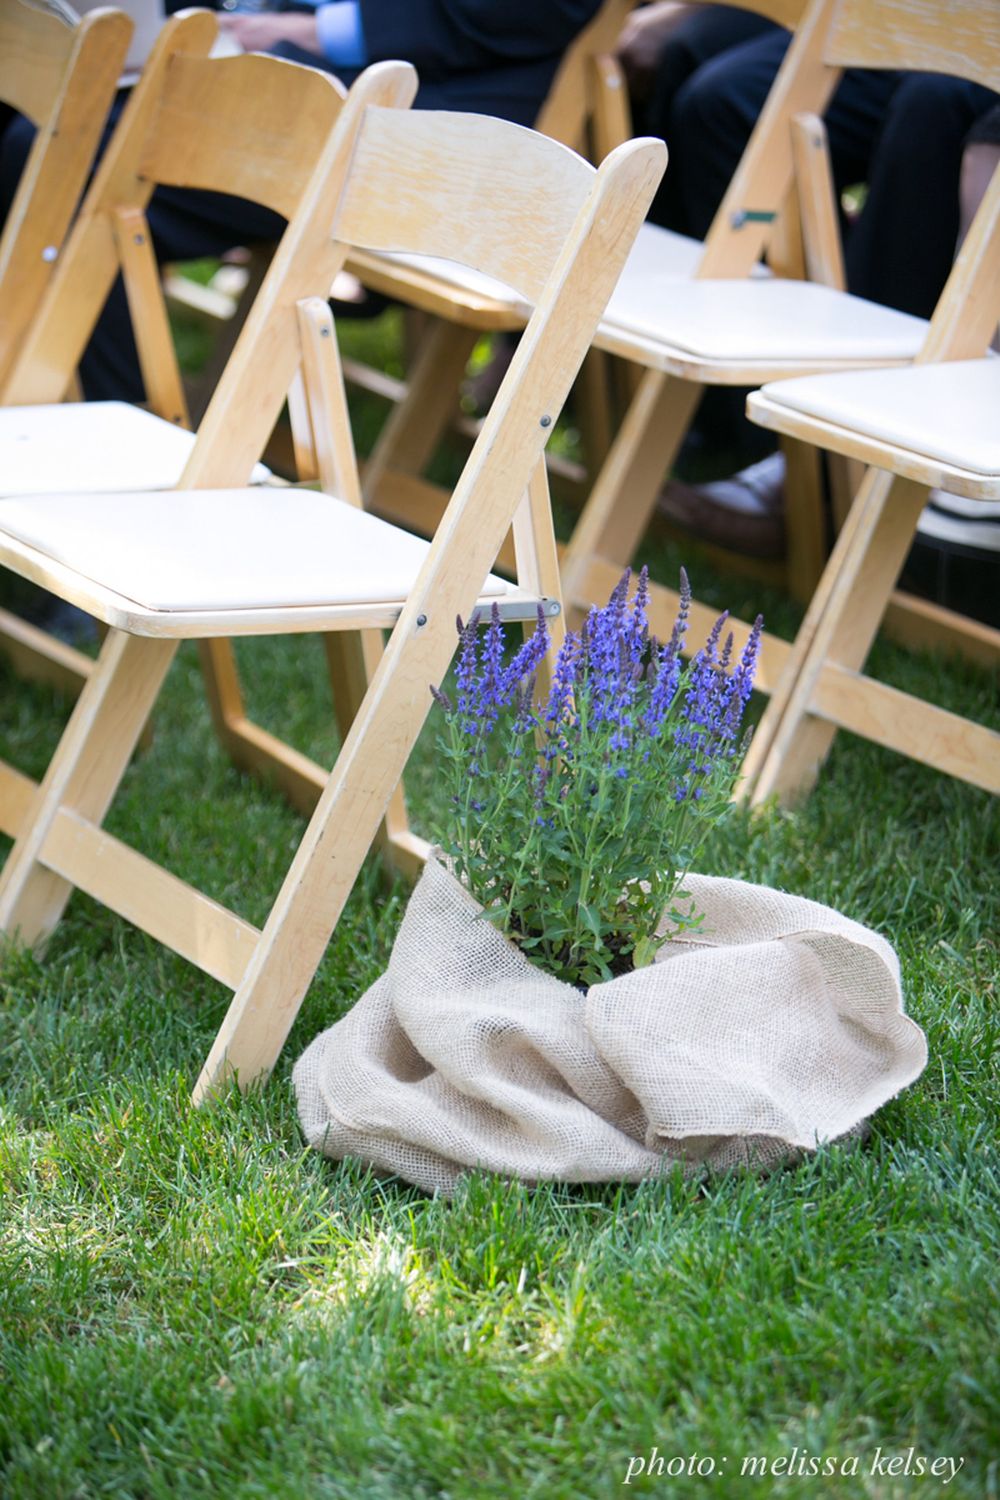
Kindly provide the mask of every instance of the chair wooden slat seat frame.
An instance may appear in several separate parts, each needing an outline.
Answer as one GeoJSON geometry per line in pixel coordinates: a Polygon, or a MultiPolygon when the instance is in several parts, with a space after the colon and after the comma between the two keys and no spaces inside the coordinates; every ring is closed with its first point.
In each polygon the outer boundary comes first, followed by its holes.
{"type": "MultiPolygon", "coordinates": [[[[132,634],[100,599],[101,579],[86,578],[89,601],[113,625],[39,788],[11,768],[0,768],[0,809],[4,826],[17,822],[17,837],[0,879],[0,929],[28,943],[42,943],[57,924],[74,885],[79,886],[225,981],[236,993],[194,1092],[202,1100],[235,1074],[243,1088],[270,1072],[406,765],[431,701],[427,685],[445,677],[455,646],[454,616],[469,617],[509,526],[515,525],[522,588],[558,597],[543,448],[664,167],[662,143],[631,141],[595,171],[565,148],[531,132],[481,117],[401,113],[415,90],[412,68],[384,63],[362,74],[348,100],[287,229],[204,420],[179,487],[212,504],[212,491],[244,487],[290,388],[298,382],[299,436],[309,442],[332,505],[358,503],[360,491],[333,324],[323,295],[353,246],[453,255],[522,286],[536,307],[521,344],[383,650],[384,604],[351,617],[358,687],[357,711],[267,921],[260,931],[106,834],[100,826],[178,646],[174,634],[132,634]],[[528,245],[522,229],[529,217],[537,228],[528,245]]],[[[170,493],[141,497],[118,523],[131,546],[143,535],[143,503],[162,509],[170,493]]],[[[48,580],[65,594],[73,561],[54,536],[48,580]]],[[[294,611],[271,610],[268,629],[299,630],[294,611]]],[[[20,567],[25,547],[7,534],[3,554],[20,567]]],[[[220,638],[244,624],[222,609],[216,622],[220,638]]],[[[243,540],[266,563],[268,532],[243,540]]],[[[170,550],[175,569],[179,549],[196,543],[182,536],[170,550]]],[[[328,604],[337,600],[334,550],[328,604]]],[[[92,511],[100,525],[101,496],[92,511]]]]}
{"type": "MultiPolygon", "coordinates": [[[[604,573],[602,558],[620,567],[632,556],[649,520],[661,481],[682,439],[705,384],[752,384],[789,374],[911,359],[924,333],[919,321],[861,304],[868,316],[862,343],[838,336],[830,349],[805,347],[796,356],[780,350],[768,358],[752,349],[745,358],[719,358],[690,351],[616,315],[619,293],[633,287],[643,305],[670,296],[670,284],[677,276],[715,284],[719,290],[704,299],[709,310],[727,289],[721,282],[757,280],[763,253],[781,275],[815,280],[817,287],[792,293],[796,316],[821,322],[824,309],[839,306],[822,288],[843,289],[843,270],[830,169],[819,116],[840,74],[822,61],[822,44],[830,22],[830,6],[808,8],[803,0],[750,0],[746,7],[800,33],[703,246],[693,244],[674,266],[676,237],[647,224],[643,254],[629,263],[595,338],[595,349],[626,360],[632,377],[632,401],[614,432],[592,377],[580,424],[596,478],[563,562],[567,597],[574,610],[585,609],[594,598],[593,578],[604,573]],[[886,325],[889,352],[864,353],[874,317],[886,325]],[[656,254],[663,259],[663,271],[651,271],[656,254]]],[[[494,302],[423,265],[370,258],[356,267],[367,284],[445,318],[430,333],[404,391],[380,435],[364,474],[366,500],[381,512],[422,528],[432,525],[441,505],[437,488],[421,475],[452,416],[452,395],[472,348],[475,333],[493,316],[496,328],[509,328],[523,316],[513,300],[494,302]]],[[[790,440],[784,445],[795,504],[788,509],[788,563],[743,563],[742,568],[773,583],[786,582],[795,596],[807,601],[827,555],[822,477],[814,450],[790,440]]],[[[929,623],[922,606],[900,597],[890,618],[909,637],[943,629],[962,643],[947,621],[929,623]]],[[[767,301],[786,295],[773,284],[737,301],[768,327],[767,301]]],[[[677,605],[676,593],[653,588],[657,623],[667,629],[677,605]]],[[[846,510],[849,475],[832,466],[838,517],[846,510]]],[[[736,554],[710,548],[722,566],[738,564],[736,554]]],[[[784,643],[777,641],[770,654],[782,655],[784,643]]]]}
{"type": "MultiPolygon", "coordinates": [[[[0,236],[0,388],[21,348],[64,251],[73,216],[80,201],[125,59],[134,26],[125,12],[105,9],[90,12],[73,27],[63,17],[23,0],[0,0],[0,100],[27,118],[36,128],[36,135],[0,236]]],[[[79,653],[45,636],[5,607],[0,610],[0,641],[18,669],[38,672],[60,687],[75,689],[82,668],[79,653]]]]}
{"type": "MultiPolygon", "coordinates": [[[[345,91],[334,76],[262,56],[210,58],[218,24],[211,12],[191,11],[171,17],[163,28],[104,153],[34,317],[0,385],[0,404],[7,408],[62,403],[116,274],[124,278],[142,374],[152,414],[180,428],[188,427],[184,392],[144,211],[157,185],[235,191],[289,217],[295,215],[309,186],[319,150],[336,125],[345,91]]],[[[0,612],[0,648],[19,671],[75,695],[92,670],[90,657],[6,610],[0,612]]],[[[315,805],[324,770],[260,730],[242,713],[230,715],[230,745],[287,778],[303,806],[315,805]]],[[[209,700],[223,733],[224,708],[239,689],[231,649],[222,642],[203,654],[209,700]]],[[[163,473],[159,482],[177,483],[184,461],[172,455],[185,445],[161,437],[163,473]]],[[[147,445],[128,488],[145,488],[147,445]]],[[[74,484],[73,437],[67,446],[65,488],[74,484]]],[[[300,449],[309,474],[317,473],[305,432],[300,449]]],[[[95,471],[112,469],[99,454],[87,470],[92,489],[95,471]]],[[[129,460],[114,465],[116,481],[129,467],[129,460]]],[[[400,810],[399,833],[405,845],[408,837],[400,810]]],[[[67,427],[53,418],[53,435],[67,427]]],[[[126,431],[115,446],[123,453],[126,431]]]]}
{"type": "MultiPolygon", "coordinates": [[[[994,8],[968,1],[911,6],[906,0],[813,0],[798,27],[750,143],[710,230],[698,278],[723,279],[747,274],[773,232],[767,218],[740,219],[747,206],[775,208],[795,173],[796,159],[813,152],[818,139],[815,126],[846,66],[953,72],[994,88],[1000,87],[1000,33],[994,8]]],[[[594,597],[594,584],[633,557],[652,516],[660,484],[677,451],[707,379],[748,384],[806,372],[790,362],[784,370],[759,360],[701,362],[688,352],[660,347],[649,363],[562,558],[563,591],[569,610],[584,608],[594,597]]],[[[796,501],[789,517],[789,581],[800,580],[794,591],[808,601],[822,574],[826,549],[818,451],[786,429],[786,493],[796,501]]],[[[985,649],[980,629],[954,612],[896,592],[885,609],[885,623],[894,635],[916,646],[936,645],[982,661],[985,649]]],[[[829,226],[825,234],[817,227],[812,240],[818,273],[834,288],[843,275],[834,252],[828,191],[806,211],[829,226]]],[[[767,636],[758,685],[768,695],[794,671],[789,643],[767,636]]],[[[658,628],[668,629],[679,601],[673,589],[653,588],[650,615],[658,628]]],[[[848,475],[840,470],[835,505],[841,518],[849,505],[848,475]]],[[[766,736],[775,720],[769,715],[755,737],[754,757],[766,754],[766,736]]],[[[625,353],[619,330],[609,338],[605,321],[597,342],[625,353]]],[[[812,192],[822,170],[799,180],[800,192],[812,192]]],[[[750,627],[734,621],[737,643],[745,639],[750,627]]],[[[904,361],[879,358],[875,364],[910,363],[920,349],[904,361]]]]}
{"type": "MultiPolygon", "coordinates": [[[[380,433],[364,472],[365,498],[375,508],[427,531],[440,513],[441,490],[422,475],[454,417],[457,390],[478,337],[484,332],[513,332],[523,327],[527,312],[514,295],[489,296],[489,290],[421,262],[368,255],[355,258],[350,265],[366,285],[434,317],[405,386],[380,433]]],[[[623,78],[610,53],[634,0],[609,0],[569,50],[538,123],[538,128],[579,148],[589,148],[595,161],[632,131],[623,78]]],[[[610,448],[617,447],[604,352],[629,360],[633,384],[646,360],[642,344],[603,319],[577,395],[578,421],[588,470],[606,474],[610,448]]],[[[642,230],[633,256],[636,271],[659,260],[669,275],[691,276],[702,248],[683,236],[647,223],[642,230]]],[[[790,183],[770,204],[769,254],[775,264],[790,274],[802,275],[796,195],[790,183]]],[[[807,0],[738,0],[739,7],[763,14],[781,26],[796,27],[807,0]]],[[[760,244],[748,256],[714,251],[696,274],[741,275],[758,264],[760,244]]],[[[733,230],[721,213],[715,229],[715,244],[725,243],[733,230]]],[[[623,270],[623,281],[632,278],[633,260],[623,270]]],[[[568,467],[552,464],[555,473],[568,467]]]]}
{"type": "MultiPolygon", "coordinates": [[[[839,726],[995,794],[1000,794],[1000,734],[866,676],[863,667],[916,531],[930,489],[945,481],[969,497],[1000,498],[1000,474],[945,464],[913,447],[901,447],[889,423],[884,434],[852,432],[804,406],[808,382],[800,383],[795,408],[782,400],[781,382],[749,397],[748,414],[763,425],[819,445],[869,465],[789,657],[780,689],[772,697],[745,766],[747,792],[756,805],[775,795],[789,801],[804,796],[813,785],[839,726]]],[[[995,361],[984,358],[1000,318],[1000,172],[997,168],[936,309],[926,343],[913,369],[896,372],[901,392],[922,365],[974,360],[992,377],[995,361]]],[[[1000,665],[1000,630],[969,621],[966,627],[985,666],[1000,665]]],[[[996,433],[995,416],[987,436],[996,433]]]]}
{"type": "Polygon", "coordinates": [[[22,0],[0,0],[0,98],[36,126],[36,135],[0,237],[0,381],[8,369],[35,314],[62,252],[66,235],[84,188],[124,62],[132,32],[132,21],[124,12],[105,9],[90,12],[73,27],[57,14],[22,0]]]}

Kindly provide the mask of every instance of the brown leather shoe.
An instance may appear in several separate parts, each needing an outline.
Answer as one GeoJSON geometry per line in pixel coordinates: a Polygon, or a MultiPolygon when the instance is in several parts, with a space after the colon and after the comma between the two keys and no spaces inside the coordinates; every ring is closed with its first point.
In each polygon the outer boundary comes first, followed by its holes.
{"type": "Polygon", "coordinates": [[[784,457],[779,451],[726,479],[700,485],[689,485],[677,480],[668,482],[658,501],[658,513],[665,519],[703,541],[754,557],[775,559],[783,556],[785,547],[784,509],[784,457]]]}

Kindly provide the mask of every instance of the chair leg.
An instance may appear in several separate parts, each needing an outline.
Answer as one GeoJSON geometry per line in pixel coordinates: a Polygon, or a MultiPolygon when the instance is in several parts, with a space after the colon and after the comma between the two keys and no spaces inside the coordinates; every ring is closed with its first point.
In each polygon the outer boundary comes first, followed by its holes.
{"type": "MultiPolygon", "coordinates": [[[[512,527],[515,556],[515,571],[519,585],[537,596],[556,600],[564,606],[559,559],[553,525],[547,468],[543,457],[534,470],[526,493],[516,511],[512,527]]],[[[548,621],[550,649],[536,672],[536,692],[543,702],[551,691],[553,666],[566,636],[565,608],[561,607],[559,614],[548,621]]],[[[525,634],[535,627],[525,624],[525,634]]]]}
{"type": "Polygon", "coordinates": [[[856,459],[851,459],[829,451],[825,456],[831,493],[834,530],[838,532],[844,523],[850,510],[853,500],[865,475],[865,466],[856,459]]]}
{"type": "Polygon", "coordinates": [[[605,460],[610,449],[613,435],[613,422],[611,408],[610,357],[599,350],[591,348],[584,361],[574,389],[573,403],[580,432],[580,441],[588,474],[596,474],[605,460]]]}
{"type": "Polygon", "coordinates": [[[366,504],[378,509],[379,489],[392,468],[410,474],[420,474],[433,455],[455,414],[459,387],[478,336],[475,331],[440,320],[431,329],[414,363],[404,400],[393,408],[364,469],[364,492],[366,504]]]}
{"type": "Polygon", "coordinates": [[[73,887],[44,864],[44,845],[59,812],[68,810],[92,823],[100,824],[121,780],[175,653],[177,642],[138,638],[113,630],[107,637],[95,667],[80,696],[32,806],[30,817],[13,847],[0,878],[0,930],[31,945],[45,940],[59,921],[73,887]]]}
{"type": "Polygon", "coordinates": [[[294,786],[285,786],[281,780],[281,757],[274,763],[247,734],[249,726],[233,642],[225,639],[199,641],[199,654],[208,705],[215,733],[225,751],[239,768],[252,774],[273,773],[294,805],[299,805],[294,786]]]}
{"type": "MultiPolygon", "coordinates": [[[[381,631],[330,632],[323,635],[335,711],[342,742],[346,738],[383,654],[384,645],[381,631]]],[[[417,878],[429,852],[429,845],[410,830],[404,788],[401,781],[393,793],[374,843],[384,862],[395,872],[409,879],[417,878]]]]}
{"type": "Polygon", "coordinates": [[[862,667],[886,609],[926,499],[926,486],[870,469],[839,538],[793,650],[789,666],[766,711],[745,769],[753,805],[775,795],[785,801],[801,799],[811,790],[836,733],[835,723],[818,715],[815,706],[825,670],[832,665],[856,672],[862,667]]]}
{"type": "Polygon", "coordinates": [[[825,509],[820,451],[812,445],[786,438],[781,443],[786,465],[786,521],[788,586],[793,598],[806,604],[812,596],[822,574],[827,551],[825,509]]]}
{"type": "Polygon", "coordinates": [[[453,593],[448,605],[432,612],[429,624],[415,631],[413,609],[408,609],[394,631],[309,824],[196,1085],[193,1100],[199,1104],[236,1075],[242,1089],[262,1080],[271,1070],[292,1025],[406,765],[431,704],[427,683],[442,681],[454,652],[453,593]]]}
{"type": "Polygon", "coordinates": [[[604,557],[624,565],[630,561],[652,515],[659,486],[683,439],[702,389],[699,384],[670,378],[658,371],[646,370],[562,558],[563,585],[568,606],[577,608],[590,602],[583,597],[583,582],[590,559],[604,557]]]}
{"type": "Polygon", "coordinates": [[[43,683],[75,699],[94,666],[91,658],[10,612],[0,609],[0,651],[20,677],[43,683]]]}

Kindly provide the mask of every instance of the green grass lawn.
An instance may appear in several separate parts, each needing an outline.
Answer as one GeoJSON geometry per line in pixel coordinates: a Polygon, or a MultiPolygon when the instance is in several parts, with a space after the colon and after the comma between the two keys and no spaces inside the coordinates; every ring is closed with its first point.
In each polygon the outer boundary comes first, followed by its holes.
{"type": "MultiPolygon", "coordinates": [[[[880,1112],[864,1148],[827,1147],[807,1164],[763,1179],[528,1189],[475,1175],[449,1203],[303,1149],[290,1084],[291,1064],[312,1037],[344,1012],[384,965],[407,892],[366,867],[267,1091],[193,1113],[186,1095],[228,1003],[228,992],[78,894],[44,956],[9,954],[0,973],[0,1491],[13,1500],[83,1497],[399,1497],[603,1497],[615,1494],[822,1497],[994,1496],[1000,1484],[1000,1167],[997,1152],[1000,809],[987,796],[841,735],[814,797],[797,813],[734,814],[710,844],[703,868],[772,884],[832,904],[887,935],[901,955],[908,1008],[928,1033],[931,1061],[921,1081],[880,1112]],[[917,1458],[940,1462],[936,1477],[915,1474],[917,1458]],[[811,1457],[847,1472],[811,1475],[811,1457]]],[[[255,921],[264,916],[302,829],[302,819],[230,766],[209,730],[195,654],[185,647],[157,708],[153,745],[135,759],[108,826],[255,921]]],[[[240,648],[255,714],[327,761],[335,746],[318,642],[285,640],[240,648]]],[[[996,678],[878,647],[879,673],[1000,727],[996,678]]],[[[49,693],[0,677],[0,753],[38,775],[57,734],[63,708],[49,693]]],[[[415,824],[424,829],[439,792],[428,735],[408,777],[415,824]]],[[[746,613],[760,592],[707,574],[691,557],[696,589],[746,613]]],[[[678,553],[657,542],[647,554],[658,576],[675,578],[678,553]]],[[[791,606],[769,597],[768,622],[787,635],[795,626],[791,606]]]]}

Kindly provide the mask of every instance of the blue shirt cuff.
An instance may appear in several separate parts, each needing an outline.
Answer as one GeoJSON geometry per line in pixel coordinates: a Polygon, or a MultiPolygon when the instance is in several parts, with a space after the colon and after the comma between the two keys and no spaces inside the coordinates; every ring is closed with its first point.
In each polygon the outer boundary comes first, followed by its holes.
{"type": "Polygon", "coordinates": [[[331,63],[349,68],[363,68],[367,62],[368,55],[361,23],[360,7],[356,0],[335,0],[335,3],[321,4],[316,8],[316,18],[320,45],[324,56],[331,63]]]}

